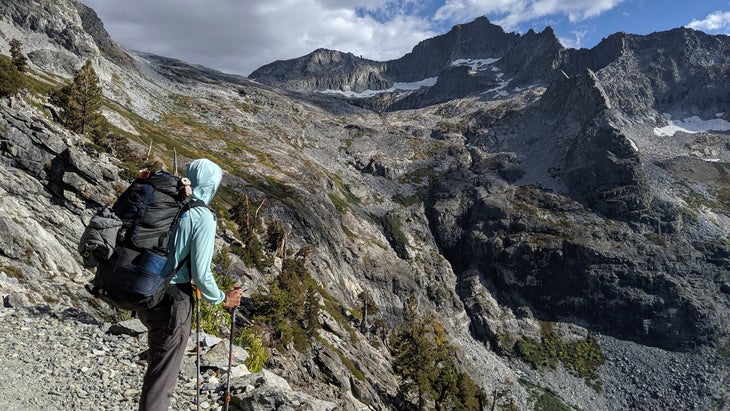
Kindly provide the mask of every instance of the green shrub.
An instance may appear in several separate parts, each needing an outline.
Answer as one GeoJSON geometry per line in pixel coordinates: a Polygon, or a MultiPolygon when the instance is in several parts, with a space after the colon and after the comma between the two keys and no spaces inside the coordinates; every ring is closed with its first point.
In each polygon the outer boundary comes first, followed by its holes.
{"type": "Polygon", "coordinates": [[[571,411],[574,409],[563,402],[563,401],[552,392],[547,391],[537,398],[534,409],[536,411],[571,411]]]}
{"type": "Polygon", "coordinates": [[[407,314],[403,325],[394,330],[390,337],[393,354],[393,368],[401,381],[399,393],[404,400],[422,408],[428,401],[434,401],[437,410],[482,410],[486,404],[486,393],[465,373],[458,369],[455,360],[455,348],[448,341],[445,329],[431,316],[421,317],[415,314],[417,310],[411,309],[407,314]]]}
{"type": "Polygon", "coordinates": [[[347,212],[349,210],[349,206],[346,201],[339,197],[337,194],[333,193],[328,193],[328,196],[333,205],[337,211],[337,212],[342,214],[343,213],[347,212]]]}
{"type": "Polygon", "coordinates": [[[417,195],[405,196],[402,194],[398,193],[392,197],[392,200],[397,203],[405,207],[408,207],[412,205],[420,203],[420,199],[417,195]]]}
{"type": "Polygon", "coordinates": [[[200,303],[200,309],[201,329],[210,335],[220,336],[224,330],[228,329],[230,325],[230,314],[225,310],[221,304],[214,305],[202,300],[200,303]]]}
{"type": "Polygon", "coordinates": [[[302,259],[284,259],[281,272],[276,278],[269,282],[269,293],[253,293],[251,300],[251,312],[254,320],[272,326],[275,331],[273,344],[283,350],[292,341],[295,349],[301,352],[310,347],[311,341],[320,325],[318,321],[319,299],[319,290],[306,268],[302,259]]]}
{"type": "Polygon", "coordinates": [[[335,180],[334,183],[345,198],[348,203],[358,205],[363,203],[355,194],[350,191],[350,186],[338,180],[335,180]]]}
{"type": "Polygon", "coordinates": [[[261,337],[260,332],[256,327],[250,326],[241,329],[234,341],[234,343],[247,349],[249,356],[244,363],[246,365],[250,372],[255,373],[261,371],[268,359],[268,356],[261,337]]]}
{"type": "MultiPolygon", "coordinates": [[[[200,303],[201,328],[207,333],[213,335],[220,336],[222,332],[228,329],[230,325],[231,317],[229,312],[225,310],[221,304],[213,305],[203,300],[200,303]]],[[[232,290],[234,285],[234,281],[231,277],[224,275],[224,273],[218,270],[219,266],[215,266],[213,271],[213,275],[219,288],[225,292],[232,290]]],[[[226,258],[220,256],[220,251],[215,259],[226,258]]],[[[225,252],[223,249],[221,252],[225,252]]]]}
{"type": "Polygon", "coordinates": [[[254,293],[251,297],[251,305],[252,317],[256,320],[274,326],[283,322],[286,318],[289,308],[290,303],[288,294],[279,287],[279,283],[276,278],[269,283],[269,293],[254,293]]]}
{"type": "Polygon", "coordinates": [[[9,58],[0,55],[0,97],[4,97],[16,95],[24,86],[25,81],[25,77],[21,71],[19,71],[9,58]]]}
{"type": "Polygon", "coordinates": [[[230,251],[239,256],[247,267],[254,267],[262,271],[273,265],[273,259],[265,253],[259,238],[259,233],[263,231],[264,227],[263,221],[257,212],[263,203],[255,204],[251,203],[247,195],[236,193],[233,200],[234,204],[228,211],[230,217],[236,224],[239,236],[242,240],[244,246],[232,246],[230,251]]]}
{"type": "Polygon", "coordinates": [[[422,183],[425,179],[427,183],[428,182],[437,175],[436,171],[430,168],[422,168],[416,170],[412,172],[399,177],[399,181],[403,183],[412,183],[417,184],[422,183]]]}
{"type": "Polygon", "coordinates": [[[528,402],[533,405],[533,409],[536,411],[572,411],[580,409],[565,403],[554,391],[548,388],[542,387],[523,377],[519,379],[519,383],[525,388],[529,395],[528,402]]]}
{"type": "Polygon", "coordinates": [[[664,238],[661,234],[655,233],[651,232],[653,233],[645,233],[644,236],[647,240],[654,244],[658,246],[666,246],[667,244],[666,240],[664,238]]]}
{"type": "Polygon", "coordinates": [[[384,234],[389,243],[398,256],[402,259],[408,259],[408,253],[407,248],[410,244],[406,236],[401,229],[402,225],[397,216],[390,214],[387,215],[374,217],[379,224],[383,227],[384,234]]]}
{"type": "Polygon", "coordinates": [[[207,333],[213,335],[220,337],[224,331],[230,327],[230,313],[223,308],[222,304],[213,305],[203,300],[200,303],[200,309],[201,329],[207,333]]]}
{"type": "Polygon", "coordinates": [[[521,358],[536,368],[544,368],[555,369],[560,361],[571,374],[585,379],[587,385],[600,392],[602,388],[597,371],[600,366],[605,362],[605,358],[599,345],[594,335],[590,334],[585,340],[569,342],[562,341],[554,331],[552,323],[541,323],[542,331],[541,341],[537,341],[533,339],[523,339],[517,342],[516,351],[521,358]]]}
{"type": "Polygon", "coordinates": [[[720,345],[717,349],[717,354],[721,359],[726,360],[730,359],[730,339],[728,339],[724,344],[720,345]]]}
{"type": "Polygon", "coordinates": [[[23,271],[18,268],[14,266],[2,266],[1,268],[0,266],[0,271],[6,272],[5,273],[9,276],[7,277],[15,278],[21,280],[25,279],[24,278],[23,271]]]}

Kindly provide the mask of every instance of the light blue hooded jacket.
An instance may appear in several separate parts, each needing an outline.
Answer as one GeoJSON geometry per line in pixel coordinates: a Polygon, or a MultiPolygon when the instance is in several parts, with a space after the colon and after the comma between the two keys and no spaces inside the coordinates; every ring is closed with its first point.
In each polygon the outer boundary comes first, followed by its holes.
{"type": "MultiPolygon", "coordinates": [[[[213,255],[216,229],[216,222],[213,214],[207,207],[193,207],[181,216],[171,242],[170,256],[175,256],[168,259],[167,268],[171,271],[184,259],[186,255],[190,254],[190,264],[184,264],[170,282],[176,284],[188,283],[192,280],[200,291],[203,298],[210,303],[218,304],[224,301],[225,295],[218,287],[210,270],[213,255]]],[[[207,159],[198,159],[190,163],[186,168],[185,175],[191,182],[192,192],[192,200],[201,200],[208,206],[222,181],[222,170],[218,165],[207,159]]]]}

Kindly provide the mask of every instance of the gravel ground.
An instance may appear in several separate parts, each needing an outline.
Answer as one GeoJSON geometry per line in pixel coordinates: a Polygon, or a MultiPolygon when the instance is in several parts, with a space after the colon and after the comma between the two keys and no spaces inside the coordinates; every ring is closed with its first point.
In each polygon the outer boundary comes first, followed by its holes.
{"type": "MultiPolygon", "coordinates": [[[[0,410],[10,411],[83,410],[136,410],[145,367],[144,354],[146,347],[145,341],[129,335],[114,335],[108,332],[111,324],[103,324],[74,308],[59,312],[39,308],[31,309],[0,308],[0,410]]],[[[583,410],[599,411],[628,410],[730,410],[730,357],[719,355],[717,349],[703,348],[691,353],[680,353],[628,343],[601,335],[599,339],[607,362],[599,370],[603,391],[595,392],[581,380],[560,369],[554,372],[541,373],[528,369],[522,370],[530,380],[557,393],[566,403],[583,410]]],[[[171,410],[195,410],[195,366],[194,343],[191,338],[189,353],[183,361],[181,376],[171,402],[171,410]]],[[[202,377],[204,390],[201,396],[201,411],[222,410],[223,379],[208,369],[202,377]]]]}
{"type": "Polygon", "coordinates": [[[580,379],[571,375],[561,368],[553,372],[538,372],[532,368],[523,370],[532,381],[557,393],[568,404],[582,410],[599,411],[629,410],[664,411],[673,410],[730,411],[730,358],[718,354],[718,350],[709,347],[701,348],[691,353],[674,352],[627,342],[606,336],[598,336],[605,359],[605,364],[599,368],[600,382],[603,389],[599,392],[588,386],[580,379]]]}
{"type": "MultiPolygon", "coordinates": [[[[0,308],[0,396],[0,410],[10,411],[85,410],[136,410],[146,364],[143,360],[147,342],[128,335],[113,335],[106,332],[110,324],[102,324],[87,315],[71,309],[59,313],[41,309],[28,310],[24,309],[0,308]]],[[[195,356],[193,351],[184,359],[182,372],[170,408],[174,410],[195,410],[195,356]]],[[[220,397],[216,390],[225,389],[209,370],[203,377],[204,387],[214,388],[201,394],[201,411],[222,410],[222,403],[216,402],[220,397]]]]}
{"type": "Polygon", "coordinates": [[[715,349],[704,347],[690,353],[673,352],[629,343],[604,336],[599,340],[606,357],[606,363],[600,371],[605,391],[605,396],[611,400],[616,409],[649,410],[730,410],[730,358],[720,356],[715,349]]]}

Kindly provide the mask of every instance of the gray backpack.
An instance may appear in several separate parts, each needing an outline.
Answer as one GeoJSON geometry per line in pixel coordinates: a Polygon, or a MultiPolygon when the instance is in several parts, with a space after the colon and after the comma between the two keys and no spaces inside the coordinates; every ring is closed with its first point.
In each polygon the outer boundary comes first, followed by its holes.
{"type": "Polygon", "coordinates": [[[143,171],[121,195],[111,209],[103,208],[92,217],[79,243],[79,250],[87,268],[96,267],[96,276],[86,288],[90,293],[117,308],[136,311],[153,307],[162,299],[173,275],[190,259],[188,255],[173,269],[162,270],[166,266],[168,255],[168,243],[182,214],[191,208],[206,205],[201,201],[187,201],[186,180],[163,171],[151,172],[143,171]]]}

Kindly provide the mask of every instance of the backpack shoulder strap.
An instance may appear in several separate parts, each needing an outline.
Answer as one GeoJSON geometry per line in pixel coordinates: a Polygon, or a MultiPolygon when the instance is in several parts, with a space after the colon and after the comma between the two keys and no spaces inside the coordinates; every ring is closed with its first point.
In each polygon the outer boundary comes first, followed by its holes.
{"type": "MultiPolygon", "coordinates": [[[[182,206],[180,210],[176,216],[170,231],[173,231],[176,227],[182,214],[191,209],[197,207],[205,207],[211,209],[201,200],[194,200],[190,201],[186,201],[182,206]]],[[[188,253],[173,271],[170,278],[176,274],[190,259],[190,254],[188,253]]]]}
{"type": "Polygon", "coordinates": [[[165,237],[170,234],[176,229],[182,215],[189,210],[196,207],[209,207],[201,200],[193,200],[191,201],[187,201],[179,202],[179,208],[174,218],[166,235],[161,236],[158,247],[162,248],[162,244],[164,243],[165,237]]]}
{"type": "Polygon", "coordinates": [[[197,199],[193,200],[191,200],[187,202],[187,209],[191,209],[197,207],[204,207],[209,209],[210,211],[210,208],[204,201],[197,199]]]}
{"type": "MultiPolygon", "coordinates": [[[[202,200],[193,200],[191,201],[185,201],[176,216],[172,226],[171,231],[175,229],[178,223],[181,216],[187,211],[193,208],[199,207],[203,207],[207,208],[212,211],[202,200]]],[[[172,272],[168,275],[164,289],[167,290],[172,286],[170,282],[180,269],[187,264],[189,265],[190,261],[190,253],[188,253],[178,264],[172,272]]],[[[188,267],[189,272],[192,270],[188,267]]],[[[215,216],[215,213],[212,214],[215,216]]]]}
{"type": "Polygon", "coordinates": [[[185,211],[186,211],[193,208],[200,207],[206,208],[212,213],[213,217],[217,220],[219,216],[217,212],[204,202],[204,201],[196,199],[197,200],[188,201],[186,207],[185,211]]]}
{"type": "Polygon", "coordinates": [[[170,272],[169,278],[172,279],[183,266],[187,264],[190,260],[190,253],[188,253],[171,273],[170,272]]]}

